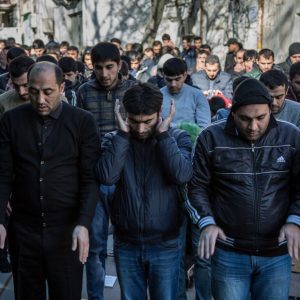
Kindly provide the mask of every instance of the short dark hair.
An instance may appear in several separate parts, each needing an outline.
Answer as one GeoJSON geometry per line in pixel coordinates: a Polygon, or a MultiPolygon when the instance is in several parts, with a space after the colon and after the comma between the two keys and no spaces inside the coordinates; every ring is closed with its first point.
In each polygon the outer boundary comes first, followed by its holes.
{"type": "Polygon", "coordinates": [[[169,34],[165,33],[162,35],[162,38],[163,42],[165,40],[170,40],[171,39],[169,34]]]}
{"type": "Polygon", "coordinates": [[[156,40],[152,43],[152,47],[160,45],[162,48],[162,44],[161,41],[156,40]]]}
{"type": "Polygon", "coordinates": [[[61,47],[69,47],[70,45],[68,41],[63,41],[58,45],[61,47]]]}
{"type": "Polygon", "coordinates": [[[185,40],[190,43],[192,42],[192,38],[191,37],[186,35],[187,36],[183,36],[182,39],[183,40],[185,40]]]}
{"type": "Polygon", "coordinates": [[[117,38],[113,38],[109,41],[112,43],[116,43],[120,45],[121,45],[121,40],[117,38]]]}
{"type": "Polygon", "coordinates": [[[268,59],[268,58],[272,57],[274,61],[274,53],[271,49],[265,48],[261,50],[258,53],[258,60],[262,55],[263,57],[268,59]]]}
{"type": "Polygon", "coordinates": [[[41,56],[36,59],[36,63],[37,62],[47,61],[53,63],[57,65],[58,63],[56,59],[51,55],[47,54],[45,54],[41,56]]]}
{"type": "Polygon", "coordinates": [[[290,78],[290,80],[293,80],[296,75],[300,75],[300,62],[298,62],[293,64],[292,63],[289,74],[290,78]]]}
{"type": "Polygon", "coordinates": [[[115,44],[108,42],[100,42],[93,47],[91,53],[91,57],[93,65],[98,62],[103,62],[108,60],[112,60],[118,64],[120,61],[120,54],[119,50],[115,44]]]}
{"type": "Polygon", "coordinates": [[[258,58],[258,54],[256,50],[252,49],[248,50],[245,50],[243,57],[243,61],[247,61],[253,58],[256,59],[258,58]]]}
{"type": "Polygon", "coordinates": [[[213,114],[214,115],[216,114],[219,109],[223,108],[227,107],[226,106],[225,102],[223,98],[218,96],[213,96],[209,101],[210,110],[213,114]]]}
{"type": "Polygon", "coordinates": [[[195,36],[194,38],[194,42],[196,40],[201,40],[202,42],[202,37],[200,36],[195,36]]]}
{"type": "Polygon", "coordinates": [[[219,58],[217,55],[208,55],[208,56],[205,61],[205,64],[218,64],[220,69],[221,67],[221,66],[219,58]]]}
{"type": "Polygon", "coordinates": [[[76,72],[78,69],[76,62],[73,58],[69,57],[62,57],[58,62],[58,66],[61,68],[64,73],[71,72],[76,72]]]}
{"type": "Polygon", "coordinates": [[[288,88],[288,79],[286,75],[281,71],[280,70],[272,69],[261,74],[260,78],[259,80],[268,88],[272,90],[279,86],[284,86],[286,91],[288,88]]]}
{"type": "Polygon", "coordinates": [[[40,39],[37,39],[33,41],[32,48],[35,49],[44,49],[45,47],[45,46],[44,42],[40,39]]]}
{"type": "Polygon", "coordinates": [[[136,51],[142,54],[143,52],[143,48],[142,44],[138,43],[133,43],[132,48],[133,51],[136,51]]]}
{"type": "Polygon", "coordinates": [[[20,47],[13,47],[9,49],[7,53],[7,59],[10,59],[11,60],[17,57],[21,56],[26,55],[26,53],[24,49],[20,47]]]}
{"type": "Polygon", "coordinates": [[[76,51],[79,55],[79,48],[73,45],[72,45],[68,47],[67,51],[71,51],[69,50],[73,51],[76,51]]]}
{"type": "Polygon", "coordinates": [[[210,46],[211,45],[206,44],[202,44],[200,48],[201,49],[206,50],[204,49],[208,49],[205,51],[209,51],[207,52],[211,53],[212,49],[210,46]]]}
{"type": "Polygon", "coordinates": [[[136,60],[141,61],[142,59],[142,55],[138,52],[134,50],[130,50],[132,51],[128,51],[126,54],[126,57],[127,55],[130,59],[131,60],[136,60]]]}
{"type": "Polygon", "coordinates": [[[186,62],[183,59],[175,57],[173,58],[171,58],[166,61],[163,66],[163,73],[168,76],[176,76],[184,74],[186,71],[187,73],[187,66],[186,62]]]}
{"type": "Polygon", "coordinates": [[[159,88],[150,83],[143,83],[139,82],[134,85],[125,92],[123,99],[123,104],[127,112],[136,115],[144,114],[149,115],[156,113],[158,113],[161,109],[163,98],[163,96],[159,88]]]}
{"type": "Polygon", "coordinates": [[[42,72],[45,72],[49,67],[53,67],[57,84],[60,85],[64,82],[64,75],[62,69],[57,65],[50,62],[48,62],[42,61],[44,62],[39,62],[34,64],[31,68],[30,67],[27,74],[28,82],[29,82],[32,75],[32,72],[36,72],[38,74],[42,72]]]}
{"type": "Polygon", "coordinates": [[[8,69],[8,71],[11,77],[17,78],[28,72],[29,68],[35,63],[33,59],[29,57],[24,55],[25,56],[20,56],[13,59],[10,63],[8,69]]]}

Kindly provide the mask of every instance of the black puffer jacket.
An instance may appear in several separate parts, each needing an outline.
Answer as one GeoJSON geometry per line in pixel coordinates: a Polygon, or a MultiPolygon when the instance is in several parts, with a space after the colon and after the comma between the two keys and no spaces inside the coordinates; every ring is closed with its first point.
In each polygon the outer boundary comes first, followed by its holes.
{"type": "Polygon", "coordinates": [[[277,255],[286,252],[286,242],[279,244],[278,239],[280,229],[286,223],[289,215],[289,222],[300,224],[300,130],[291,124],[281,121],[277,121],[272,117],[268,128],[265,134],[253,144],[239,136],[233,120],[230,115],[227,122],[223,120],[208,127],[200,134],[196,144],[194,159],[194,174],[189,186],[189,196],[191,204],[195,207],[201,218],[198,224],[202,228],[214,222],[223,229],[228,238],[225,242],[218,241],[217,245],[227,248],[233,248],[239,251],[260,255],[277,255]]]}
{"type": "Polygon", "coordinates": [[[147,140],[138,140],[120,131],[108,134],[104,136],[102,154],[97,166],[97,174],[101,183],[109,185],[116,184],[116,192],[111,204],[111,216],[118,239],[135,243],[156,243],[177,237],[182,220],[182,204],[179,195],[178,187],[189,181],[192,175],[192,169],[191,156],[192,144],[187,132],[177,129],[171,129],[147,140]]]}

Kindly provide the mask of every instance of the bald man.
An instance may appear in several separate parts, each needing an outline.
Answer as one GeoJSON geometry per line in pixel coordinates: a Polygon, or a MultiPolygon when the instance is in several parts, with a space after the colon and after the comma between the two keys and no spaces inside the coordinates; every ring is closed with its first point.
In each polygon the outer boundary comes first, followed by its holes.
{"type": "Polygon", "coordinates": [[[28,83],[30,103],[20,106],[5,113],[0,124],[0,249],[4,246],[7,231],[13,270],[15,299],[46,299],[46,280],[48,285],[49,299],[81,299],[81,292],[83,265],[87,259],[89,242],[88,229],[93,216],[98,194],[98,185],[94,178],[93,171],[98,155],[100,142],[98,136],[95,122],[91,114],[62,102],[63,84],[63,74],[60,68],[50,62],[41,62],[35,64],[29,73],[28,83]],[[8,229],[4,228],[5,209],[9,198],[12,207],[11,222],[8,229]]]}

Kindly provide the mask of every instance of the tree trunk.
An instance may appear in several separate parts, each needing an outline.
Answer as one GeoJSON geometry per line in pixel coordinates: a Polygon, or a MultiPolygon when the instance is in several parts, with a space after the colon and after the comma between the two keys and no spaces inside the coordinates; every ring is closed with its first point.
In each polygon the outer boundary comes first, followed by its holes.
{"type": "Polygon", "coordinates": [[[142,44],[147,44],[151,46],[156,37],[157,31],[161,22],[164,10],[165,4],[165,0],[151,0],[151,14],[148,20],[148,22],[146,26],[145,31],[142,42],[142,44]]]}

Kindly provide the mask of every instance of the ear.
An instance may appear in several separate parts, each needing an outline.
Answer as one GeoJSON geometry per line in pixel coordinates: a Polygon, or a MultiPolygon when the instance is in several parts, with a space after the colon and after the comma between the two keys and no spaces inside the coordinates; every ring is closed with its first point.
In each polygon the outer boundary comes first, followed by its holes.
{"type": "Polygon", "coordinates": [[[60,85],[59,90],[60,88],[60,93],[63,94],[64,92],[65,86],[65,82],[64,82],[60,85]]]}
{"type": "Polygon", "coordinates": [[[118,66],[118,71],[120,71],[122,63],[121,61],[120,61],[117,66],[118,66]]]}
{"type": "Polygon", "coordinates": [[[183,76],[184,78],[184,82],[186,80],[187,76],[187,72],[184,72],[183,76]]]}

